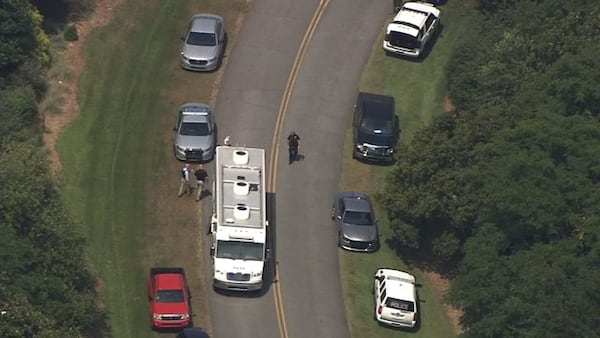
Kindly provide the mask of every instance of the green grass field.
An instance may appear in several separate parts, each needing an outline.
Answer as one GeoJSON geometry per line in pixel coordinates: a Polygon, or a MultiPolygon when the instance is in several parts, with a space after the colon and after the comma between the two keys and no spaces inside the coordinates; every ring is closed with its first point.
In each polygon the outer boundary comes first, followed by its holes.
{"type": "MultiPolygon", "coordinates": [[[[443,301],[443,295],[430,284],[418,267],[405,265],[388,245],[384,244],[377,253],[367,255],[344,252],[340,252],[340,260],[345,298],[347,318],[353,337],[405,337],[444,338],[456,336],[456,330],[447,314],[443,301]],[[377,267],[387,267],[409,271],[417,277],[417,282],[421,285],[418,289],[420,300],[421,324],[419,329],[414,332],[392,329],[380,326],[373,319],[374,303],[370,290],[372,286],[372,275],[377,267]]],[[[374,45],[372,55],[363,72],[360,89],[364,91],[391,95],[395,97],[402,130],[402,143],[408,142],[418,129],[430,121],[434,115],[444,113],[444,100],[447,92],[446,69],[454,48],[468,26],[468,12],[473,9],[473,1],[451,1],[442,8],[442,17],[443,29],[430,54],[423,62],[413,62],[385,55],[381,47],[384,31],[374,45]]],[[[348,129],[344,153],[343,170],[340,189],[362,191],[372,195],[379,189],[390,167],[366,165],[351,159],[352,143],[352,130],[348,129]]],[[[381,210],[377,210],[383,242],[391,236],[391,231],[381,210]]],[[[383,29],[387,22],[381,22],[383,29]]]]}
{"type": "Polygon", "coordinates": [[[144,285],[145,271],[141,263],[144,231],[157,226],[146,210],[145,181],[152,179],[153,172],[145,169],[157,163],[156,157],[162,155],[157,135],[161,117],[170,107],[156,98],[160,97],[162,85],[169,82],[167,70],[162,64],[173,53],[169,47],[174,47],[172,41],[180,26],[178,20],[185,16],[186,2],[160,1],[129,1],[121,8],[109,26],[93,31],[85,48],[86,68],[81,81],[79,94],[80,116],[65,129],[58,146],[64,170],[64,194],[73,214],[82,223],[89,242],[89,254],[93,267],[103,280],[105,303],[114,337],[148,337],[149,314],[144,285]]]}
{"type": "MultiPolygon", "coordinates": [[[[199,11],[216,12],[224,16],[232,40],[236,35],[233,26],[239,13],[247,9],[244,0],[236,0],[227,4],[210,0],[129,0],[116,10],[110,25],[92,31],[84,47],[86,64],[79,88],[79,115],[62,133],[57,145],[63,168],[61,182],[62,192],[72,215],[81,226],[88,242],[88,255],[92,268],[100,278],[100,288],[114,337],[151,337],[148,306],[145,287],[147,268],[154,265],[170,265],[185,266],[194,282],[192,293],[201,292],[200,275],[201,263],[197,261],[198,241],[189,241],[189,246],[179,244],[180,240],[200,231],[197,204],[190,200],[176,198],[179,162],[174,159],[170,146],[176,106],[187,101],[209,102],[217,74],[195,74],[181,70],[178,65],[180,41],[191,15],[199,11]]],[[[202,308],[194,308],[201,315],[194,318],[195,322],[210,329],[209,316],[202,308]]],[[[196,302],[205,297],[194,297],[196,302]]]]}

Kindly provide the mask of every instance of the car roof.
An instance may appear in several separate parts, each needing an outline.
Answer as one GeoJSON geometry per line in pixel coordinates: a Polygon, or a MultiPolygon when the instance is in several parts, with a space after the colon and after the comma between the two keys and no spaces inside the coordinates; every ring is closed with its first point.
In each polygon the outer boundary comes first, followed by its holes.
{"type": "Polygon", "coordinates": [[[211,109],[209,105],[201,103],[184,103],[186,104],[182,104],[179,108],[179,111],[185,114],[188,113],[192,114],[195,113],[211,112],[211,109]]]}
{"type": "Polygon", "coordinates": [[[416,37],[419,33],[419,30],[424,27],[427,18],[429,14],[433,14],[435,17],[439,17],[440,11],[435,7],[432,4],[420,2],[406,2],[401,9],[395,16],[392,23],[388,24],[388,31],[396,31],[411,35],[416,37]]]}
{"type": "Polygon", "coordinates": [[[208,115],[209,114],[204,114],[186,115],[184,114],[181,120],[183,122],[203,123],[208,123],[209,120],[208,115]]]}
{"type": "Polygon", "coordinates": [[[431,4],[427,3],[419,2],[406,2],[399,11],[396,15],[393,20],[394,23],[400,22],[404,22],[409,23],[416,26],[420,28],[423,27],[426,20],[429,14],[433,14],[434,16],[439,17],[440,11],[431,4]]]}
{"type": "Polygon", "coordinates": [[[155,283],[157,290],[178,290],[183,288],[183,275],[175,273],[162,273],[155,275],[155,283]]]}
{"type": "Polygon", "coordinates": [[[369,200],[364,198],[354,197],[349,196],[343,198],[345,209],[346,211],[350,210],[351,211],[357,211],[370,212],[371,210],[369,200]]]}
{"type": "Polygon", "coordinates": [[[411,301],[415,302],[415,280],[414,276],[408,273],[402,271],[390,269],[380,269],[377,274],[385,276],[385,280],[387,293],[387,296],[390,297],[401,300],[411,301]]]}
{"type": "Polygon", "coordinates": [[[187,103],[179,106],[179,113],[184,116],[180,119],[184,122],[209,122],[209,117],[212,113],[211,109],[208,105],[200,103],[187,103]]]}
{"type": "Polygon", "coordinates": [[[216,25],[218,21],[222,21],[222,18],[220,16],[212,14],[197,14],[192,17],[191,31],[195,32],[216,33],[216,25]]]}
{"type": "Polygon", "coordinates": [[[363,114],[375,115],[380,116],[391,116],[395,115],[395,102],[394,97],[390,96],[368,93],[361,92],[358,99],[359,103],[362,107],[363,114]]]}

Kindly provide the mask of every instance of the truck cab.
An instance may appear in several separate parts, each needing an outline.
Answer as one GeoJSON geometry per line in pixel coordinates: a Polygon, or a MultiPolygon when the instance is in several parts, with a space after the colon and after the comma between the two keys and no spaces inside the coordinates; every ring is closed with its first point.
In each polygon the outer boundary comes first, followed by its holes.
{"type": "Polygon", "coordinates": [[[171,328],[183,328],[192,325],[190,302],[191,297],[183,268],[152,268],[149,274],[147,286],[151,312],[150,316],[152,327],[156,329],[171,328]]]}

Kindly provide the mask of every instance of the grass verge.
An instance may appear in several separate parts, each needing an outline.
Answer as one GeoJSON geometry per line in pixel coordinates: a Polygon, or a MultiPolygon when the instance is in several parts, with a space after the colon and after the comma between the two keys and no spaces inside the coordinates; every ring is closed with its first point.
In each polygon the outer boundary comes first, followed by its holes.
{"type": "MultiPolygon", "coordinates": [[[[443,300],[444,295],[431,282],[417,266],[407,266],[385,242],[393,235],[383,212],[376,207],[380,221],[380,229],[382,236],[382,247],[377,253],[365,255],[340,251],[340,261],[345,302],[348,322],[353,337],[409,337],[445,338],[457,335],[457,326],[449,316],[443,300]],[[408,271],[415,275],[420,286],[418,290],[420,299],[421,323],[419,329],[412,332],[388,328],[379,325],[373,319],[374,303],[370,290],[372,286],[372,276],[377,267],[387,267],[408,271]]],[[[468,28],[468,14],[474,7],[473,1],[450,2],[442,8],[442,19],[444,26],[428,57],[422,62],[413,62],[393,57],[386,56],[381,47],[384,32],[382,31],[373,48],[372,55],[363,72],[360,87],[361,91],[380,93],[394,96],[402,130],[402,143],[408,143],[415,133],[436,115],[444,112],[444,101],[447,91],[446,69],[454,49],[468,28]]],[[[352,130],[349,128],[346,139],[340,189],[360,191],[373,195],[383,183],[384,178],[390,167],[367,165],[351,159],[352,145],[352,130]]],[[[382,23],[383,29],[386,23],[382,23]]]]}
{"type": "MultiPolygon", "coordinates": [[[[199,208],[191,196],[177,199],[178,169],[181,165],[172,155],[171,144],[175,108],[182,103],[192,101],[210,102],[220,73],[199,74],[182,71],[178,66],[180,39],[192,14],[199,12],[213,12],[224,16],[231,41],[235,39],[239,13],[249,8],[246,0],[224,2],[217,0],[129,0],[117,9],[110,24],[90,33],[84,48],[86,67],[81,79],[78,96],[80,109],[78,118],[66,127],[57,144],[63,168],[61,182],[63,195],[72,215],[81,225],[88,242],[88,254],[91,265],[100,278],[100,286],[113,337],[148,337],[156,335],[150,331],[149,312],[145,284],[148,267],[161,265],[182,266],[187,270],[192,294],[204,294],[201,239],[202,233],[198,215],[199,208]]],[[[210,319],[204,297],[193,297],[194,323],[210,330],[210,319]]]]}

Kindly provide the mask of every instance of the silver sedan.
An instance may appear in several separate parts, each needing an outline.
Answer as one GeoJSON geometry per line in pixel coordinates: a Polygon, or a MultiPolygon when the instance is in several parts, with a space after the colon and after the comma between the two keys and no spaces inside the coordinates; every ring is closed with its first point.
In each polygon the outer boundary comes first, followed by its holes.
{"type": "Polygon", "coordinates": [[[181,67],[188,70],[197,71],[212,71],[218,68],[221,62],[225,49],[227,38],[222,17],[212,14],[196,14],[191,18],[186,35],[183,38],[184,41],[181,52],[181,67]]]}

